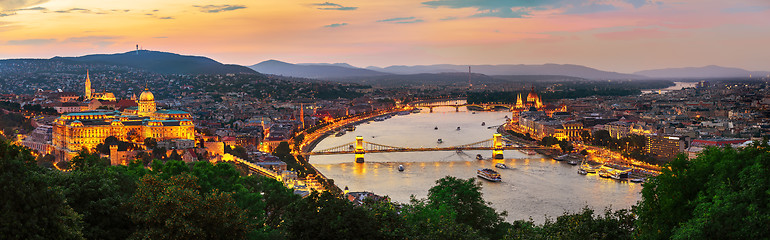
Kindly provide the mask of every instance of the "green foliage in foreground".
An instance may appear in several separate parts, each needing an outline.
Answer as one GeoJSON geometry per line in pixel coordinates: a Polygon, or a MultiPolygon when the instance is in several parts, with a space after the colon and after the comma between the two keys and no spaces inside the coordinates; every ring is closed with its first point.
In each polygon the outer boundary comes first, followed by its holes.
{"type": "Polygon", "coordinates": [[[680,156],[662,174],[643,185],[642,201],[631,210],[607,210],[598,214],[588,208],[576,213],[567,213],[538,225],[531,220],[521,220],[510,223],[503,221],[506,212],[498,213],[483,199],[480,183],[474,179],[442,178],[429,191],[426,199],[413,199],[408,203],[366,200],[364,205],[358,206],[333,193],[314,193],[302,199],[277,181],[257,176],[243,176],[231,164],[200,162],[190,164],[173,160],[165,162],[154,160],[151,171],[138,162],[126,166],[108,166],[97,155],[84,152],[74,159],[69,172],[41,169],[26,149],[0,141],[0,208],[0,239],[768,239],[770,222],[770,147],[765,143],[739,150],[711,148],[692,161],[680,156]]]}
{"type": "Polygon", "coordinates": [[[729,148],[711,148],[706,150],[695,159],[690,161],[684,156],[680,156],[671,162],[661,175],[646,183],[642,191],[643,198],[638,207],[637,234],[642,239],[770,239],[770,173],[770,147],[765,141],[740,150],[729,148]]]}

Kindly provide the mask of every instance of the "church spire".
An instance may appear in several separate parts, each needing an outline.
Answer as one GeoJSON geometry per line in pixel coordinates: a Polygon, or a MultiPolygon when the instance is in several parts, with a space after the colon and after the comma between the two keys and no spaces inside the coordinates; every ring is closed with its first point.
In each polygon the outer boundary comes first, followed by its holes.
{"type": "Polygon", "coordinates": [[[521,96],[521,93],[519,93],[517,97],[517,99],[516,103],[515,108],[521,109],[525,107],[524,106],[521,96]]]}
{"type": "Polygon", "coordinates": [[[89,71],[87,68],[87,74],[85,82],[85,99],[91,99],[91,95],[92,91],[91,88],[91,84],[89,71]]]}

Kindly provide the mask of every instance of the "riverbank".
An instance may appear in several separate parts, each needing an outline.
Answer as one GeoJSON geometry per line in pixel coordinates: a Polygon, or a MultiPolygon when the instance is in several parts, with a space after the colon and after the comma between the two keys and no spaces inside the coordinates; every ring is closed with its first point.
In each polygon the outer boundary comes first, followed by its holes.
{"type": "MultiPolygon", "coordinates": [[[[636,171],[647,173],[649,175],[655,175],[659,174],[661,169],[660,166],[649,164],[633,159],[623,157],[616,153],[612,153],[604,149],[592,146],[579,144],[575,147],[577,152],[583,149],[587,149],[598,156],[586,156],[586,158],[597,162],[603,165],[610,165],[630,168],[636,171]]],[[[507,132],[508,129],[516,131],[506,123],[498,128],[498,132],[508,139],[518,144],[526,146],[535,146],[538,144],[534,141],[528,141],[512,135],[507,132]]],[[[554,159],[554,158],[563,154],[561,151],[555,150],[542,150],[538,149],[536,152],[547,157],[554,159]]]]}

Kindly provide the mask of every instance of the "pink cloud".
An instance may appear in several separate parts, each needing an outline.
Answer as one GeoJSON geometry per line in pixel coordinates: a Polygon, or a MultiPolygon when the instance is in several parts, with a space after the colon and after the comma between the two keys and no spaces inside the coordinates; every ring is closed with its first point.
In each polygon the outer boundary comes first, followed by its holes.
{"type": "Polygon", "coordinates": [[[631,40],[643,38],[660,38],[667,37],[671,35],[669,32],[661,31],[656,29],[652,29],[636,28],[636,29],[625,31],[610,32],[594,34],[594,36],[600,39],[611,40],[631,40]]]}

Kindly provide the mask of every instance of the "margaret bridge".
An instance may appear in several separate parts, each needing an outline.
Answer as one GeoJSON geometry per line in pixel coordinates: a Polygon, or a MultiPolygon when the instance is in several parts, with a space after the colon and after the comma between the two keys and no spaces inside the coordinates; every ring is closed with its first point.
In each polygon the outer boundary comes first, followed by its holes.
{"type": "Polygon", "coordinates": [[[452,98],[448,99],[432,99],[417,101],[407,105],[413,107],[428,108],[432,112],[434,107],[454,107],[456,111],[459,111],[460,107],[468,107],[486,111],[492,110],[497,108],[510,109],[514,108],[516,104],[504,103],[493,103],[473,104],[469,104],[465,98],[452,98]]]}

